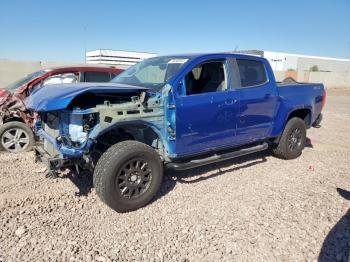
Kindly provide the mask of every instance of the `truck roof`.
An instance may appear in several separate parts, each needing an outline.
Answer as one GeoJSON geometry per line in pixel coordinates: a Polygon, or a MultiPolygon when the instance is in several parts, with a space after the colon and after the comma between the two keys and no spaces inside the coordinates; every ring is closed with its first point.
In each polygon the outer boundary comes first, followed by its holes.
{"type": "Polygon", "coordinates": [[[106,72],[119,73],[124,70],[122,69],[121,69],[113,67],[92,66],[88,66],[82,65],[84,66],[69,66],[57,67],[47,68],[43,69],[43,71],[48,72],[57,71],[61,72],[72,71],[87,71],[106,72]]]}
{"type": "Polygon", "coordinates": [[[179,54],[165,55],[161,55],[161,57],[169,57],[167,56],[183,58],[185,57],[192,60],[193,59],[199,58],[202,57],[206,57],[210,58],[211,56],[215,57],[216,56],[224,55],[228,55],[232,57],[243,58],[247,59],[260,60],[265,60],[267,59],[254,55],[245,54],[233,52],[219,52],[215,53],[189,53],[179,54]]]}

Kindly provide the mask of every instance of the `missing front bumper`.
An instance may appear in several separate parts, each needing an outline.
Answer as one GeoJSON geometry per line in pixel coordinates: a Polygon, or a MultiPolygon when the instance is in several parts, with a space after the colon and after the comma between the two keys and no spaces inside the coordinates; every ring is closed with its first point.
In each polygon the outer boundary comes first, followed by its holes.
{"type": "Polygon", "coordinates": [[[35,160],[37,162],[41,162],[47,166],[49,174],[51,172],[55,172],[60,171],[63,169],[73,166],[75,164],[69,159],[62,159],[62,158],[58,156],[52,156],[43,148],[43,144],[42,143],[38,143],[34,146],[35,160]]]}

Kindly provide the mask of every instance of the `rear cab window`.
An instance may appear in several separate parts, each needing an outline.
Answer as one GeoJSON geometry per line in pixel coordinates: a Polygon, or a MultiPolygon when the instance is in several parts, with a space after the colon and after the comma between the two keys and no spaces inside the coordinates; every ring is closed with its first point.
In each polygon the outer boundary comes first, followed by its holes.
{"type": "Polygon", "coordinates": [[[245,88],[257,86],[266,83],[268,79],[267,76],[264,63],[260,61],[255,60],[243,59],[236,59],[237,64],[239,71],[239,75],[241,84],[241,88],[245,88]]]}

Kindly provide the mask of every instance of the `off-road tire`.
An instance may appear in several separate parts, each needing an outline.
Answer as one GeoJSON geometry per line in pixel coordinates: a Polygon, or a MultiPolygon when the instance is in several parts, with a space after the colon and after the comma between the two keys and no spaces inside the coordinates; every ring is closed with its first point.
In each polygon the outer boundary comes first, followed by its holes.
{"type": "Polygon", "coordinates": [[[304,149],[306,138],[306,127],[305,123],[302,119],[295,117],[293,118],[292,118],[288,121],[282,134],[277,145],[273,145],[272,147],[272,151],[273,155],[279,158],[286,159],[286,160],[298,158],[302,153],[303,148],[304,149]],[[299,145],[293,150],[289,147],[291,137],[293,130],[297,130],[295,129],[300,129],[301,140],[299,145]]]}
{"type": "Polygon", "coordinates": [[[4,124],[0,126],[0,150],[2,151],[6,151],[12,153],[18,153],[22,152],[29,151],[31,150],[35,141],[34,135],[32,130],[24,123],[17,121],[12,121],[4,124]],[[29,140],[27,145],[21,150],[15,152],[14,150],[10,150],[4,147],[2,141],[3,141],[3,137],[7,131],[11,130],[12,129],[16,129],[21,130],[25,133],[29,140]]]}
{"type": "Polygon", "coordinates": [[[151,147],[140,142],[128,140],[116,144],[110,147],[101,157],[98,161],[93,174],[93,183],[98,196],[106,204],[117,212],[126,212],[135,210],[144,206],[149,203],[156,194],[160,188],[163,176],[163,164],[158,153],[151,147]],[[151,171],[151,178],[147,188],[142,194],[131,199],[123,196],[118,184],[120,172],[125,171],[125,166],[129,161],[133,161],[133,159],[141,159],[146,162],[151,171]]]}

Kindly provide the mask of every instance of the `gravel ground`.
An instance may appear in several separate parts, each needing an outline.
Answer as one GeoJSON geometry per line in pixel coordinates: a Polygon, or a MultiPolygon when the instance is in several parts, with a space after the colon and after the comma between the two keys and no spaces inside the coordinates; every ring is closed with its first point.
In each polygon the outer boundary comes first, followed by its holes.
{"type": "Polygon", "coordinates": [[[308,130],[309,142],[301,157],[291,161],[278,160],[267,153],[262,153],[185,172],[168,172],[159,195],[150,205],[131,213],[117,214],[100,202],[96,195],[90,177],[74,177],[67,175],[57,179],[45,178],[43,165],[33,163],[33,152],[17,155],[0,153],[0,261],[131,261],[135,260],[158,261],[307,261],[347,261],[350,245],[350,138],[350,92],[334,93],[328,96],[323,128],[308,130]]]}

